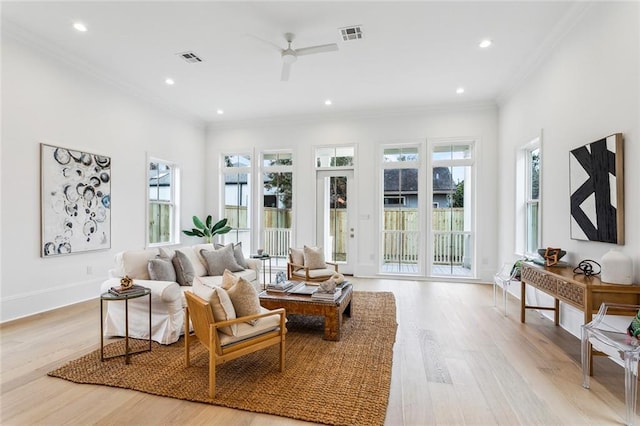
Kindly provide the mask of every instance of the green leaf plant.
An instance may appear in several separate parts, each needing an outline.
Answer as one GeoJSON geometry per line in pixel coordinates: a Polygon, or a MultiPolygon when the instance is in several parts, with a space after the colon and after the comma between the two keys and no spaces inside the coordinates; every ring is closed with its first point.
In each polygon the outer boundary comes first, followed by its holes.
{"type": "Polygon", "coordinates": [[[227,233],[233,228],[227,225],[228,218],[221,219],[213,225],[213,220],[211,215],[207,216],[204,222],[194,214],[193,221],[195,228],[181,231],[187,236],[204,237],[207,243],[211,243],[214,235],[227,233]]]}

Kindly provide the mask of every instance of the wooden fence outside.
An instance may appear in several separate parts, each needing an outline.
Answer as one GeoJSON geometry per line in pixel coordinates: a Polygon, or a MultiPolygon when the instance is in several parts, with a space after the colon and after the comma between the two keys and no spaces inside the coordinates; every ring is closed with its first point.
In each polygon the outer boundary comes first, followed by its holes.
{"type": "MultiPolygon", "coordinates": [[[[393,263],[417,263],[419,258],[420,236],[425,233],[420,231],[419,214],[418,209],[384,210],[382,238],[383,250],[383,261],[393,263]]],[[[451,209],[434,209],[432,217],[433,237],[433,264],[445,264],[462,265],[465,252],[465,242],[470,234],[464,231],[464,208],[455,208],[451,209]]],[[[263,219],[263,249],[274,257],[286,257],[291,243],[291,210],[265,208],[263,219]]],[[[331,234],[334,244],[334,258],[344,260],[349,236],[346,210],[332,210],[330,217],[331,234]]],[[[231,207],[225,210],[231,226],[236,227],[238,222],[247,223],[246,208],[231,207]]]]}

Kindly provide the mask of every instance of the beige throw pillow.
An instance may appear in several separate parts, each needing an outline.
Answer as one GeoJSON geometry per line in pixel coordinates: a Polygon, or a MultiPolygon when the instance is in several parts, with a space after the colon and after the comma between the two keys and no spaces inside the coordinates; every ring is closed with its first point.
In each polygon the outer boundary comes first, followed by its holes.
{"type": "MultiPolygon", "coordinates": [[[[239,277],[236,284],[227,291],[233,305],[238,318],[245,316],[257,314],[261,312],[258,293],[252,284],[243,278],[239,277]]],[[[258,319],[246,321],[245,322],[254,326],[258,319]]]]}
{"type": "MultiPolygon", "coordinates": [[[[230,298],[226,291],[220,287],[210,287],[203,284],[199,277],[195,277],[193,281],[193,293],[206,301],[210,304],[213,314],[214,320],[217,322],[234,319],[236,318],[236,313],[230,298]]],[[[222,333],[233,336],[237,336],[237,323],[230,326],[219,328],[218,330],[222,333]]]]}
{"type": "Polygon", "coordinates": [[[322,269],[326,268],[326,265],[323,251],[321,247],[309,247],[305,245],[303,250],[304,254],[304,265],[311,269],[322,269]]]}
{"type": "Polygon", "coordinates": [[[223,274],[221,287],[226,290],[228,290],[234,286],[238,281],[238,277],[235,275],[230,271],[226,269],[225,270],[223,274]]]}
{"type": "MultiPolygon", "coordinates": [[[[291,262],[297,265],[304,265],[304,253],[302,249],[290,248],[289,251],[291,259],[291,262]]],[[[302,269],[298,267],[298,268],[294,269],[297,270],[302,269]]]]}

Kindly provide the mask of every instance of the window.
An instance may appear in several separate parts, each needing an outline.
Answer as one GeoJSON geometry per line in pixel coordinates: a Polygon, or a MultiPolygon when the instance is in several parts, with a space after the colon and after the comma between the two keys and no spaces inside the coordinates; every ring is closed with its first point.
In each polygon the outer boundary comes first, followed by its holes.
{"type": "Polygon", "coordinates": [[[527,173],[526,180],[526,212],[525,227],[526,231],[525,238],[525,243],[526,253],[531,254],[536,253],[539,246],[541,238],[540,215],[541,213],[539,204],[540,202],[540,148],[538,146],[526,150],[526,169],[527,173]]]}
{"type": "Polygon", "coordinates": [[[315,150],[316,154],[316,159],[315,163],[317,168],[344,167],[353,168],[354,162],[355,148],[352,146],[345,146],[343,147],[332,147],[318,148],[315,150]]]}
{"type": "Polygon", "coordinates": [[[516,237],[515,246],[517,255],[535,255],[541,244],[541,173],[541,163],[542,157],[540,137],[534,139],[519,150],[517,158],[516,169],[516,237]]]}
{"type": "Polygon", "coordinates": [[[147,178],[148,184],[148,235],[147,239],[148,245],[174,244],[179,242],[179,233],[178,229],[179,219],[178,197],[179,191],[179,169],[176,164],[154,158],[150,158],[148,162],[148,174],[147,178]]]}
{"type": "Polygon", "coordinates": [[[234,243],[242,242],[242,247],[246,256],[249,252],[251,247],[250,222],[251,190],[251,154],[227,154],[222,157],[223,164],[221,168],[222,172],[222,181],[224,185],[223,200],[224,209],[222,217],[226,217],[232,229],[229,233],[221,235],[224,244],[232,242],[234,243]]]}
{"type": "Polygon", "coordinates": [[[419,167],[419,147],[415,145],[383,147],[382,158],[382,238],[381,272],[394,273],[419,273],[421,268],[420,261],[421,224],[424,220],[420,210],[419,197],[420,178],[419,167]]]}
{"type": "Polygon", "coordinates": [[[286,266],[286,260],[291,242],[293,182],[293,157],[291,152],[262,153],[262,191],[263,195],[262,218],[262,236],[261,247],[274,258],[276,266],[286,266]]]}

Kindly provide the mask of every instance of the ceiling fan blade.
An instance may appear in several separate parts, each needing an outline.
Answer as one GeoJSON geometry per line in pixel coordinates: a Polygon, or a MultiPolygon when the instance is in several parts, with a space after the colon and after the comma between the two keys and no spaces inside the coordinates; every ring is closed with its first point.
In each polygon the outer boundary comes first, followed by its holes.
{"type": "Polygon", "coordinates": [[[253,34],[247,33],[246,32],[246,36],[250,37],[258,41],[269,45],[273,47],[279,51],[282,51],[283,49],[282,47],[273,42],[260,37],[253,34]]]}
{"type": "Polygon", "coordinates": [[[328,52],[338,51],[338,45],[334,43],[333,44],[329,44],[307,47],[294,50],[298,56],[305,55],[328,52]]]}
{"type": "Polygon", "coordinates": [[[281,74],[281,81],[288,81],[290,73],[291,65],[290,63],[283,62],[283,64],[281,74]]]}

